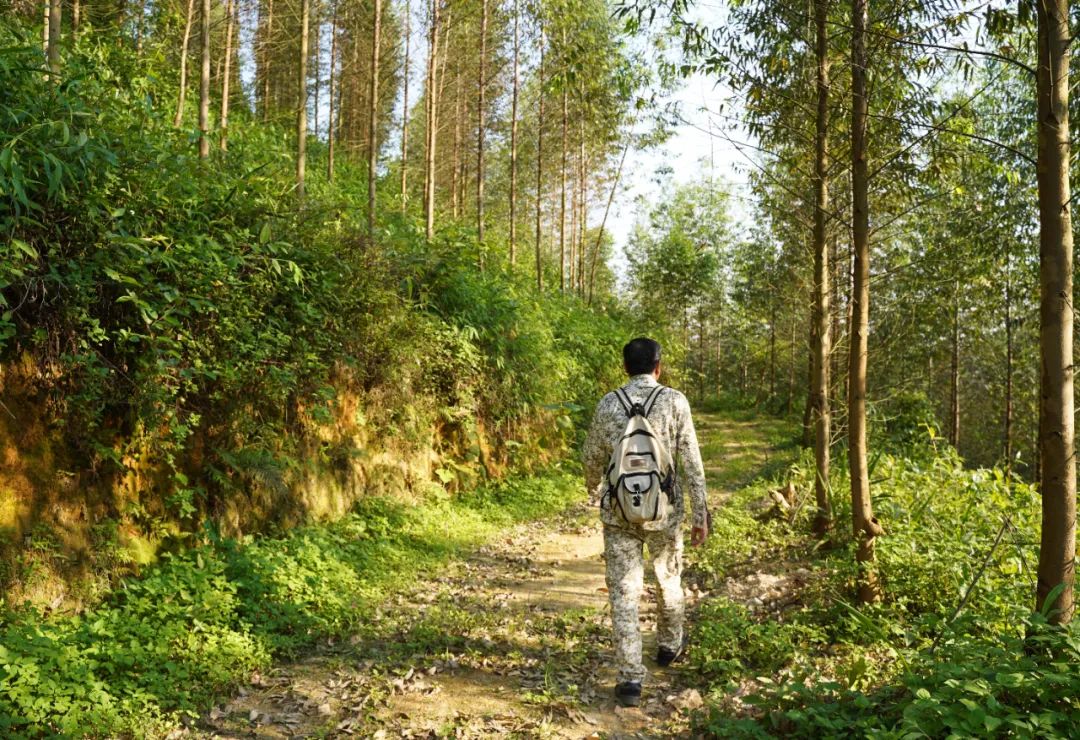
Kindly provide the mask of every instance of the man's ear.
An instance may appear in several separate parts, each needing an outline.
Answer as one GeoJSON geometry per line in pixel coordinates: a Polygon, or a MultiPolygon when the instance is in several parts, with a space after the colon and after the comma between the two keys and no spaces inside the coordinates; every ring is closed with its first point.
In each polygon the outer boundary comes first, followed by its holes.
{"type": "Polygon", "coordinates": [[[662,371],[662,363],[658,362],[654,370],[654,375],[658,380],[660,376],[662,371]]]}

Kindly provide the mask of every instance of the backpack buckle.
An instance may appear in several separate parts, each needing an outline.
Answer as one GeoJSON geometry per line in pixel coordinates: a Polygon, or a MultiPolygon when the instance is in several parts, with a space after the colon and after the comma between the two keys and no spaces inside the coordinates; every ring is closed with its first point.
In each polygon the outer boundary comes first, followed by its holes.
{"type": "Polygon", "coordinates": [[[630,417],[638,415],[642,416],[646,416],[644,406],[641,402],[632,404],[630,411],[630,417]]]}

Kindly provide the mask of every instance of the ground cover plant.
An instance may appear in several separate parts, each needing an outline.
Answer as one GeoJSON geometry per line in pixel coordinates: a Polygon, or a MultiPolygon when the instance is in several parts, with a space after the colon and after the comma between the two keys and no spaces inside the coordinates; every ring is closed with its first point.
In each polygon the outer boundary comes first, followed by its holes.
{"type": "MultiPolygon", "coordinates": [[[[889,596],[877,606],[857,606],[851,597],[855,577],[848,543],[840,532],[824,544],[809,533],[810,513],[804,505],[791,517],[769,515],[767,492],[790,480],[806,492],[813,461],[789,455],[785,470],[754,482],[713,513],[720,540],[706,548],[695,566],[721,593],[703,603],[697,621],[698,646],[691,659],[710,683],[713,708],[700,727],[718,736],[878,737],[1007,736],[1071,737],[1077,730],[1080,713],[1075,697],[1076,630],[1049,626],[1043,614],[1024,609],[1022,596],[1030,591],[1037,557],[1038,495],[1029,484],[1007,478],[1001,469],[965,469],[950,448],[923,430],[878,459],[874,472],[880,511],[890,524],[888,538],[881,541],[876,568],[889,596]],[[762,573],[783,578],[797,574],[778,594],[740,589],[762,573]]],[[[844,502],[835,502],[842,518],[844,502]]]]}
{"type": "Polygon", "coordinates": [[[517,522],[552,514],[580,500],[580,487],[571,470],[544,478],[516,479],[455,498],[433,491],[428,498],[411,502],[373,497],[336,522],[297,528],[280,536],[229,540],[207,533],[201,544],[167,556],[142,578],[128,580],[104,603],[78,617],[44,618],[34,610],[6,611],[0,633],[0,716],[5,736],[53,734],[105,736],[162,734],[181,719],[196,717],[212,699],[251,679],[252,673],[323,638],[344,638],[362,631],[373,611],[395,592],[410,588],[416,579],[429,577],[450,558],[461,554],[517,522]]]}

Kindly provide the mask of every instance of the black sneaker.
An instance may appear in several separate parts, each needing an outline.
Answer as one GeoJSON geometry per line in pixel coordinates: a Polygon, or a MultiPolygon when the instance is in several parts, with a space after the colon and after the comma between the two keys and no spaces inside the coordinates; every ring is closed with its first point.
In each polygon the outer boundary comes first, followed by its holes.
{"type": "Polygon", "coordinates": [[[657,652],[656,661],[660,667],[666,667],[682,658],[688,645],[688,636],[684,635],[680,646],[678,650],[673,650],[664,647],[660,647],[657,652]]]}
{"type": "Polygon", "coordinates": [[[640,682],[621,682],[615,688],[615,697],[617,702],[624,707],[635,707],[639,705],[641,696],[642,688],[640,682]]]}

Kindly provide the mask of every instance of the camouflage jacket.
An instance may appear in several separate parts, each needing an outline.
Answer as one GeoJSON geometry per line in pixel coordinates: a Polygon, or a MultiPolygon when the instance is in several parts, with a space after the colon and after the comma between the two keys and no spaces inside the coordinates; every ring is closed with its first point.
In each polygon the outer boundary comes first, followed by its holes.
{"type": "MultiPolygon", "coordinates": [[[[645,529],[659,529],[678,525],[684,517],[684,492],[689,492],[693,526],[704,526],[706,518],[706,489],[703,466],[689,404],[685,396],[670,387],[659,395],[649,416],[649,421],[660,441],[665,445],[675,461],[677,471],[674,504],[666,521],[641,525],[645,529]]],[[[583,456],[586,484],[591,496],[601,498],[605,490],[604,475],[614,447],[626,427],[627,417],[613,391],[603,397],[598,405],[583,448],[583,456]]],[[[649,374],[633,376],[624,388],[633,402],[643,402],[658,382],[649,374]]],[[[601,518],[607,524],[623,527],[627,526],[619,515],[606,506],[601,508],[601,518]]]]}

